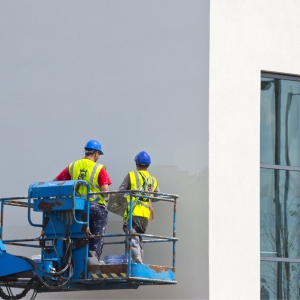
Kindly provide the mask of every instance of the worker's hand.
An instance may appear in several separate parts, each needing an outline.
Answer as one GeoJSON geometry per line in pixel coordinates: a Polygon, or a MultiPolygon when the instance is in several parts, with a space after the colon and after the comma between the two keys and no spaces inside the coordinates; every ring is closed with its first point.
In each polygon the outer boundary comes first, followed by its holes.
{"type": "Polygon", "coordinates": [[[126,233],[127,231],[127,227],[128,223],[126,222],[124,222],[123,224],[123,228],[122,226],[124,232],[126,233]]]}

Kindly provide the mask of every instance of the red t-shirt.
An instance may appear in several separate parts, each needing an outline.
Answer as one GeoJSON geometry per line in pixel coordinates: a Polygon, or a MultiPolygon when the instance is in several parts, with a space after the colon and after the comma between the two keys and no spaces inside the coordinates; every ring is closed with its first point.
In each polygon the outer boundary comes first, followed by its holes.
{"type": "MultiPolygon", "coordinates": [[[[105,168],[102,168],[99,174],[98,179],[98,185],[100,186],[107,185],[105,184],[109,185],[112,183],[105,168]]],[[[57,177],[56,175],[56,179],[59,181],[71,180],[71,176],[69,172],[68,167],[66,167],[57,177]]]]}

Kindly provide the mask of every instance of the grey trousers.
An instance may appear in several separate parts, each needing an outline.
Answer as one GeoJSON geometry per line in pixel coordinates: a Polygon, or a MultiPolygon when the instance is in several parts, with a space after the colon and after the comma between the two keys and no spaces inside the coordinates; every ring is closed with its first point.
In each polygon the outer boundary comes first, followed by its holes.
{"type": "MultiPolygon", "coordinates": [[[[142,238],[138,236],[133,236],[131,237],[132,245],[132,262],[135,263],[143,263],[143,255],[142,242],[142,238]]],[[[133,228],[132,231],[133,233],[137,233],[136,232],[133,228]]]]}
{"type": "MultiPolygon", "coordinates": [[[[132,245],[132,262],[135,263],[143,263],[143,256],[142,241],[142,237],[137,236],[133,236],[131,237],[132,245]]],[[[138,217],[134,216],[132,219],[132,233],[138,233],[143,234],[147,231],[146,230],[148,224],[148,220],[146,218],[142,217],[138,217]]],[[[127,227],[126,231],[128,231],[128,224],[127,227]]]]}

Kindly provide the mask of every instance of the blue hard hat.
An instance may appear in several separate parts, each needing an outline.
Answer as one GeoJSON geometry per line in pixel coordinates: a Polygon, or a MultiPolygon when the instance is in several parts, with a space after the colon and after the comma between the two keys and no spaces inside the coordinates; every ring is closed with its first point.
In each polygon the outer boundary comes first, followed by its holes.
{"type": "Polygon", "coordinates": [[[144,151],[143,151],[139,153],[135,156],[135,157],[134,161],[139,165],[150,165],[151,163],[151,159],[149,155],[144,151]]]}
{"type": "Polygon", "coordinates": [[[84,148],[85,149],[90,149],[94,150],[99,151],[102,156],[103,154],[101,144],[96,140],[89,140],[84,148]]]}

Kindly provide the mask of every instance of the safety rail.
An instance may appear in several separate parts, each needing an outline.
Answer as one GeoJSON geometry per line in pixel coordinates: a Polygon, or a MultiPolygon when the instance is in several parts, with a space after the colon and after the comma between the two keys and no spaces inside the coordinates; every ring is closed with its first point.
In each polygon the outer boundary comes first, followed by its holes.
{"type": "MultiPolygon", "coordinates": [[[[177,201],[178,195],[156,192],[149,192],[137,190],[125,190],[121,191],[116,191],[96,193],[90,193],[92,196],[101,194],[102,195],[120,194],[126,196],[130,196],[129,209],[129,213],[128,228],[129,234],[119,234],[91,235],[90,238],[97,237],[102,237],[106,238],[110,237],[123,236],[128,238],[129,247],[126,247],[126,251],[125,253],[128,257],[129,266],[127,274],[129,278],[130,276],[131,254],[132,250],[132,246],[131,237],[136,236],[152,238],[151,240],[143,240],[143,243],[169,242],[173,242],[172,267],[175,268],[176,266],[176,258],[175,260],[176,252],[176,242],[179,240],[176,237],[176,213],[177,201]],[[169,237],[156,235],[144,234],[135,233],[131,233],[132,229],[132,217],[133,197],[137,197],[146,198],[150,200],[169,202],[173,203],[173,236],[169,237]]],[[[104,244],[121,244],[126,243],[126,239],[125,241],[115,242],[104,242],[104,244]]]]}

